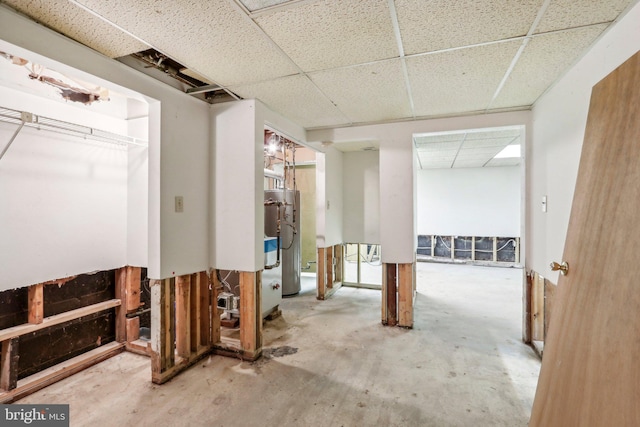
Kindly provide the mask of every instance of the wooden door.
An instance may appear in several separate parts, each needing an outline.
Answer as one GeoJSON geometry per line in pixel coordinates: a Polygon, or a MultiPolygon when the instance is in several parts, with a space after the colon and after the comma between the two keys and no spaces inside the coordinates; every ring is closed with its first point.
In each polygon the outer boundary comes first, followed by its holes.
{"type": "Polygon", "coordinates": [[[563,259],[569,263],[569,275],[560,278],[554,302],[553,317],[546,342],[540,377],[529,426],[551,427],[556,426],[640,426],[640,52],[600,82],[593,88],[585,136],[563,259]]]}

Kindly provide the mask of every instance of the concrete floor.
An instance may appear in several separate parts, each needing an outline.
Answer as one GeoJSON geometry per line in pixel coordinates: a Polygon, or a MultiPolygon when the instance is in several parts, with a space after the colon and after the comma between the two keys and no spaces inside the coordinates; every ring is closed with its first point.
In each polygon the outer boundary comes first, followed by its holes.
{"type": "Polygon", "coordinates": [[[16,403],[69,403],[72,426],[437,426],[526,426],[532,404],[540,363],[530,348],[521,343],[521,270],[514,269],[418,263],[418,290],[414,330],[383,327],[380,323],[380,292],[375,290],[344,288],[328,301],[316,301],[313,278],[305,278],[301,294],[282,303],[283,316],[265,325],[265,353],[269,355],[253,363],[217,356],[210,357],[161,387],[150,383],[150,359],[129,353],[124,353],[29,396],[16,403]]]}

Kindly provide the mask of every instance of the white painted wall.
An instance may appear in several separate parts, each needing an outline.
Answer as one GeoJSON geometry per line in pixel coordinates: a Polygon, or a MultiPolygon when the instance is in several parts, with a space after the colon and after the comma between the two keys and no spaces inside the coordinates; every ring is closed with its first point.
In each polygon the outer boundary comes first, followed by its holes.
{"type": "Polygon", "coordinates": [[[611,28],[575,66],[550,90],[535,103],[533,110],[533,140],[528,155],[530,160],[529,165],[528,219],[527,234],[531,236],[528,245],[527,267],[537,271],[557,284],[558,274],[550,271],[548,266],[551,261],[561,261],[563,252],[585,129],[592,87],[640,49],[640,4],[636,4],[623,18],[611,28]],[[545,194],[548,198],[548,213],[542,213],[541,200],[545,194]]]}
{"type": "Polygon", "coordinates": [[[257,271],[263,268],[263,258],[257,238],[262,238],[264,231],[264,218],[258,212],[263,202],[262,147],[256,142],[255,100],[246,100],[239,102],[212,105],[211,112],[215,137],[214,144],[215,160],[214,165],[215,177],[213,196],[215,203],[215,225],[212,231],[215,251],[212,265],[220,269],[247,271],[257,271]]]}
{"type": "MultiPolygon", "coordinates": [[[[0,287],[0,291],[96,270],[107,270],[127,264],[128,147],[24,127],[0,162],[0,287]]],[[[62,103],[0,86],[0,106],[35,113],[46,117],[70,121],[121,134],[126,133],[127,121],[77,107],[71,103],[62,103]]],[[[0,122],[0,147],[4,147],[19,125],[0,122]]]]}
{"type": "Polygon", "coordinates": [[[417,199],[418,219],[418,235],[490,236],[520,237],[521,229],[520,208],[521,199],[520,166],[508,167],[465,168],[447,169],[432,169],[418,171],[417,199]]]}
{"type": "Polygon", "coordinates": [[[380,244],[380,182],[379,155],[378,151],[358,151],[356,152],[344,152],[343,157],[343,242],[365,243],[380,244]]]}
{"type": "Polygon", "coordinates": [[[317,153],[316,158],[316,239],[317,247],[327,247],[338,244],[343,243],[343,153],[330,146],[324,148],[324,152],[317,153]]]}
{"type": "Polygon", "coordinates": [[[211,264],[214,268],[247,271],[258,271],[264,268],[264,195],[263,191],[264,179],[264,129],[266,125],[297,141],[304,142],[304,132],[302,128],[270,110],[257,100],[245,100],[237,102],[219,104],[211,106],[211,117],[214,149],[211,154],[213,167],[211,178],[214,182],[211,209],[215,211],[215,221],[210,233],[210,238],[214,243],[211,250],[211,264]]]}
{"type": "Polygon", "coordinates": [[[210,113],[209,105],[127,67],[40,25],[0,5],[0,45],[3,50],[49,66],[62,72],[71,72],[78,77],[135,97],[144,98],[149,102],[150,115],[149,132],[149,217],[148,256],[149,277],[157,279],[205,270],[209,267],[209,185],[210,113]],[[177,194],[184,196],[184,212],[180,214],[174,212],[174,198],[177,194]]]}

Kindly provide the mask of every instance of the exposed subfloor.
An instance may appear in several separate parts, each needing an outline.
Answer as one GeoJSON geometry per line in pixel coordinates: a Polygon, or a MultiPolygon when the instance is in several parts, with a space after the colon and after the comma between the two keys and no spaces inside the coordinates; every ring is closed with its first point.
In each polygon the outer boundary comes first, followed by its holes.
{"type": "Polygon", "coordinates": [[[150,362],[148,358],[128,353],[121,354],[23,399],[17,403],[70,403],[71,426],[453,426],[527,426],[541,362],[532,350],[521,342],[521,269],[418,263],[418,287],[414,330],[385,327],[380,324],[380,290],[343,288],[327,301],[315,300],[314,279],[306,276],[300,296],[284,300],[282,307],[283,316],[265,324],[265,357],[253,363],[213,355],[161,387],[150,382],[150,362]]]}

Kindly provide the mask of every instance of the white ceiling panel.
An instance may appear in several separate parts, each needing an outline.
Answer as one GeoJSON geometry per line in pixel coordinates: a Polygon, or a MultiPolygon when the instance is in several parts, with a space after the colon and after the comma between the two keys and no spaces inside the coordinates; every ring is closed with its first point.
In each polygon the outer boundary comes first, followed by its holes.
{"type": "Polygon", "coordinates": [[[287,54],[293,61],[305,71],[320,70],[390,58],[399,56],[387,0],[361,0],[357,1],[325,0],[294,7],[258,17],[256,21],[265,31],[287,54]]]}
{"type": "Polygon", "coordinates": [[[461,145],[461,141],[455,141],[451,142],[440,142],[420,143],[416,143],[416,150],[421,152],[444,151],[457,151],[461,145]]]}
{"type": "Polygon", "coordinates": [[[253,82],[297,73],[295,66],[271,44],[263,34],[237,9],[227,1],[197,2],[189,0],[138,0],[134,2],[127,0],[77,0],[92,10],[143,39],[157,49],[219,84],[225,85],[253,82]],[[168,27],[168,22],[174,23],[168,27]]]}
{"type": "Polygon", "coordinates": [[[518,49],[520,42],[508,42],[499,44],[470,48],[424,56],[407,58],[407,66],[412,89],[416,116],[440,115],[474,111],[486,109],[490,102],[492,97],[518,49]]]}
{"type": "Polygon", "coordinates": [[[505,146],[497,146],[499,147],[483,148],[466,148],[460,151],[458,157],[487,157],[485,156],[493,157],[502,150],[505,146]]]}
{"type": "Polygon", "coordinates": [[[480,168],[484,166],[487,160],[481,159],[465,160],[457,158],[453,166],[453,168],[480,168]]]}
{"type": "Polygon", "coordinates": [[[251,12],[278,5],[291,2],[291,0],[240,0],[243,5],[251,12]]]}
{"type": "Polygon", "coordinates": [[[464,144],[464,148],[475,149],[495,147],[503,147],[511,143],[515,142],[515,137],[508,137],[506,138],[492,138],[480,139],[466,140],[464,144]]]}
{"type": "Polygon", "coordinates": [[[426,144],[437,143],[452,142],[456,142],[460,143],[465,137],[465,132],[456,132],[458,133],[437,134],[433,134],[417,136],[414,137],[416,144],[426,144]]]}
{"type": "Polygon", "coordinates": [[[563,72],[580,57],[586,48],[591,45],[607,26],[603,24],[560,33],[537,36],[528,44],[498,97],[492,105],[492,109],[519,105],[524,106],[532,105],[552,83],[562,76],[563,72]]]}
{"type": "Polygon", "coordinates": [[[323,91],[354,123],[390,120],[411,116],[410,103],[404,82],[400,59],[375,64],[311,73],[309,76],[323,91]]]}
{"type": "Polygon", "coordinates": [[[274,110],[305,127],[320,127],[335,123],[345,124],[349,122],[333,104],[322,95],[309,79],[300,75],[296,75],[273,80],[267,82],[236,86],[229,88],[243,98],[257,98],[274,110]]]}
{"type": "Polygon", "coordinates": [[[453,1],[448,0],[396,0],[395,2],[404,49],[406,55],[468,45],[526,35],[536,17],[538,10],[542,4],[543,0],[526,0],[503,2],[492,0],[453,1]]]}
{"type": "Polygon", "coordinates": [[[119,30],[83,9],[65,0],[7,0],[3,2],[49,27],[111,58],[115,58],[148,49],[147,45],[119,30]]]}
{"type": "Polygon", "coordinates": [[[488,162],[486,166],[489,167],[512,166],[515,166],[520,164],[521,160],[520,158],[503,158],[499,159],[492,159],[488,162]]]}
{"type": "Polygon", "coordinates": [[[538,33],[570,28],[612,21],[634,1],[632,0],[552,0],[549,5],[535,31],[538,33]]]}

